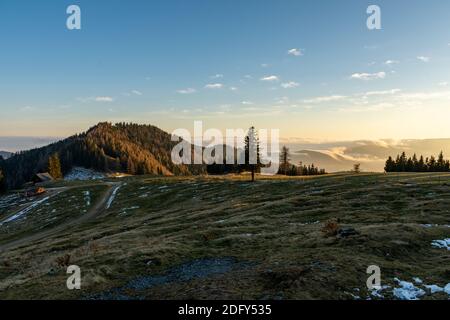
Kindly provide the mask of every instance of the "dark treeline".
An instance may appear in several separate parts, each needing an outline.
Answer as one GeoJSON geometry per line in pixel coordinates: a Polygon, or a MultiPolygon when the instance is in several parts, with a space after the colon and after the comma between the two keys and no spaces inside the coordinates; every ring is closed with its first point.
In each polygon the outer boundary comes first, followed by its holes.
{"type": "Polygon", "coordinates": [[[309,165],[304,165],[301,163],[298,165],[291,164],[290,154],[289,149],[285,146],[283,146],[280,153],[280,163],[279,174],[291,176],[303,176],[318,175],[322,175],[326,174],[325,169],[321,169],[317,167],[313,164],[309,165]]]}
{"type": "Polygon", "coordinates": [[[386,172],[450,172],[450,161],[444,158],[443,151],[439,154],[438,158],[432,156],[428,158],[424,158],[422,155],[418,158],[415,153],[412,157],[408,157],[404,151],[401,155],[397,155],[395,160],[390,156],[386,162],[385,169],[386,172]]]}
{"type": "Polygon", "coordinates": [[[51,171],[58,172],[59,168],[62,174],[66,174],[74,166],[79,166],[105,172],[122,172],[132,174],[179,175],[187,175],[207,172],[204,165],[175,165],[171,160],[171,151],[178,142],[171,141],[171,135],[154,126],[120,123],[113,125],[109,123],[101,123],[82,134],[76,135],[48,146],[18,153],[1,163],[0,169],[3,173],[5,184],[8,189],[19,187],[30,180],[35,173],[51,171]],[[59,159],[59,165],[56,161],[55,157],[59,159]]]}
{"type": "Polygon", "coordinates": [[[219,175],[232,173],[239,174],[246,171],[251,172],[252,176],[252,181],[256,180],[255,179],[255,174],[260,172],[263,166],[261,162],[260,144],[258,135],[255,127],[251,127],[248,131],[244,141],[244,148],[242,149],[233,148],[229,146],[223,146],[224,154],[224,161],[226,158],[228,153],[233,153],[234,164],[213,164],[207,166],[207,172],[210,174],[215,174],[219,175]],[[239,163],[239,152],[243,154],[243,159],[242,164],[239,163]],[[254,152],[255,162],[251,161],[251,153],[254,152]]]}
{"type": "Polygon", "coordinates": [[[0,154],[0,193],[5,191],[6,189],[6,182],[5,177],[3,173],[4,160],[2,156],[0,154]]]}

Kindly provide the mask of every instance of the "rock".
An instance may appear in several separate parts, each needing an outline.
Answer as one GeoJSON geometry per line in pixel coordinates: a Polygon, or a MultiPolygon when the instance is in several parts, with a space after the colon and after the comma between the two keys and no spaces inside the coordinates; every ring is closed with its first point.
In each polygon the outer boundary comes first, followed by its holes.
{"type": "Polygon", "coordinates": [[[54,268],[50,268],[50,269],[47,274],[50,276],[54,276],[58,273],[57,272],[54,268]]]}
{"type": "Polygon", "coordinates": [[[151,259],[146,262],[146,265],[149,266],[161,266],[161,264],[162,264],[160,259],[156,258],[155,259],[151,259]]]}
{"type": "Polygon", "coordinates": [[[345,238],[351,236],[358,235],[359,233],[354,228],[350,227],[343,227],[345,228],[340,228],[338,231],[338,237],[345,238]]]}

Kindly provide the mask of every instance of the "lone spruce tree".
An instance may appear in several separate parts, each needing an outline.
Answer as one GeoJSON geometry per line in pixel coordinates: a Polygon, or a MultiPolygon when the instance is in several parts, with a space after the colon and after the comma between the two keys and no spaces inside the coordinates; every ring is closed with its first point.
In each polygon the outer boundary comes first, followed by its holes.
{"type": "Polygon", "coordinates": [[[259,140],[255,128],[252,126],[249,130],[247,135],[245,138],[245,165],[247,170],[251,171],[251,181],[254,182],[255,180],[255,174],[259,169],[261,164],[260,159],[260,151],[259,140]]]}

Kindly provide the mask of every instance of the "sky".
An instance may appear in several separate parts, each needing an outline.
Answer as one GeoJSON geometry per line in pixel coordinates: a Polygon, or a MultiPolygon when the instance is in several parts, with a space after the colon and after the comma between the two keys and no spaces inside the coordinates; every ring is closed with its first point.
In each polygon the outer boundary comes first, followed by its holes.
{"type": "Polygon", "coordinates": [[[266,129],[280,129],[281,138],[323,140],[400,139],[449,138],[450,132],[450,2],[438,0],[427,1],[413,0],[345,0],[171,0],[157,1],[123,0],[43,1],[1,0],[0,8],[0,136],[28,136],[63,137],[83,131],[101,121],[122,121],[152,124],[170,132],[178,128],[192,129],[195,120],[204,121],[204,128],[232,129],[253,126],[266,129]],[[381,10],[381,30],[369,30],[365,22],[369,16],[366,11],[369,5],[378,5],[381,10]],[[81,30],[67,30],[68,5],[78,5],[81,10],[81,30]]]}

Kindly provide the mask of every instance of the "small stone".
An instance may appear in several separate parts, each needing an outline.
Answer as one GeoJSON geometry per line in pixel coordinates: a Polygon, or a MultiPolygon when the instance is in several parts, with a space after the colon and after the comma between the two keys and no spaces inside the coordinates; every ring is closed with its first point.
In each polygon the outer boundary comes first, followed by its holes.
{"type": "Polygon", "coordinates": [[[360,234],[354,228],[350,227],[343,227],[345,228],[340,228],[338,231],[338,237],[344,238],[347,237],[356,235],[360,234]]]}

